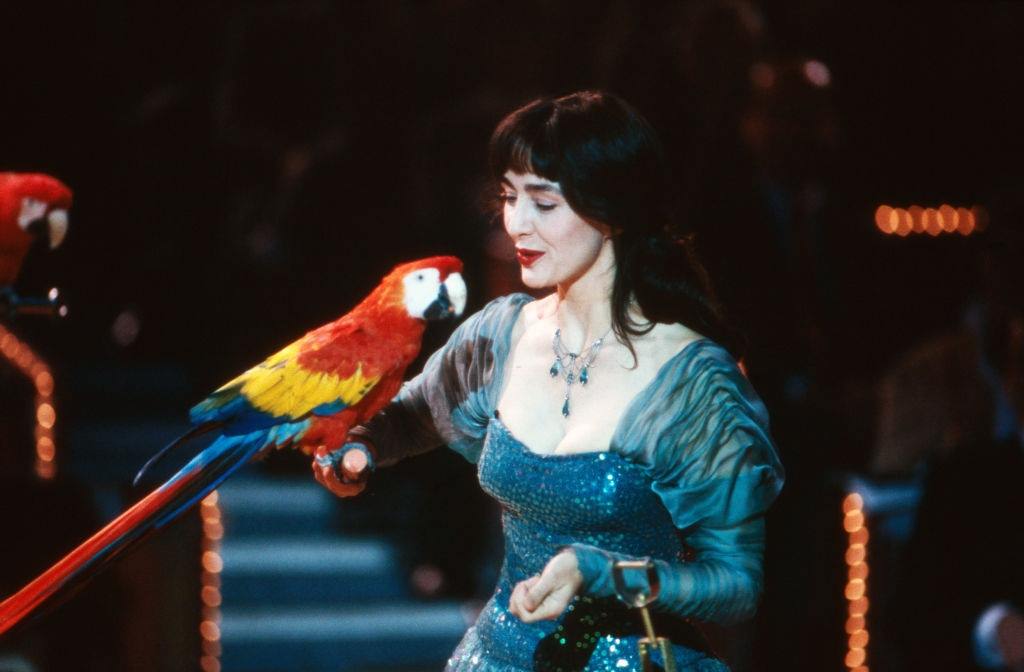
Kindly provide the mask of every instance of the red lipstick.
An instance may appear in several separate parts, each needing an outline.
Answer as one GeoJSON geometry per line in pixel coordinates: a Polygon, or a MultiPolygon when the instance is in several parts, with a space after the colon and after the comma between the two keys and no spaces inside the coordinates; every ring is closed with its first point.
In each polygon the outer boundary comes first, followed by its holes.
{"type": "Polygon", "coordinates": [[[539,251],[522,248],[516,248],[516,257],[522,267],[527,268],[532,266],[544,253],[539,251]]]}

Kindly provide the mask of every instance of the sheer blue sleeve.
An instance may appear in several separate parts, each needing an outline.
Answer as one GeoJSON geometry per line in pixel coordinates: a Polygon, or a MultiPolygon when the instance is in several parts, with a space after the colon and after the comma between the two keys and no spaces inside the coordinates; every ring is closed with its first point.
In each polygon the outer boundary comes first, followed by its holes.
{"type": "Polygon", "coordinates": [[[512,331],[523,305],[533,299],[526,294],[515,294],[493,300],[481,310],[468,318],[454,331],[446,344],[431,355],[420,374],[404,384],[397,396],[367,424],[352,430],[352,436],[367,438],[372,445],[377,465],[386,466],[407,457],[425,452],[445,444],[475,464],[481,450],[489,418],[495,406],[504,364],[507,360],[512,331]]]}
{"type": "MultiPolygon", "coordinates": [[[[707,340],[694,343],[670,366],[666,365],[644,402],[632,404],[612,444],[612,449],[643,466],[652,480],[652,489],[658,494],[695,558],[690,562],[655,560],[663,589],[654,607],[688,618],[727,623],[749,618],[755,611],[763,580],[764,514],[781,489],[784,474],[768,431],[768,419],[765,407],[726,351],[707,340]]],[[[586,545],[574,545],[584,579],[584,592],[599,596],[614,595],[611,571],[612,561],[625,557],[586,545]]]]}

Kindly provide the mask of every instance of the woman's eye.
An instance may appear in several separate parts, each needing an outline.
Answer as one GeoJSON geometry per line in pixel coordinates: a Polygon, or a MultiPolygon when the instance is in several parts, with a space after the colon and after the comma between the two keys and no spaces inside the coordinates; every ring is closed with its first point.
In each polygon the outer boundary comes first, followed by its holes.
{"type": "Polygon", "coordinates": [[[540,202],[535,202],[537,209],[544,212],[548,212],[554,210],[557,206],[556,204],[540,202]]]}
{"type": "Polygon", "coordinates": [[[498,200],[504,205],[511,205],[515,203],[516,199],[516,195],[508,193],[502,193],[498,195],[498,200]]]}

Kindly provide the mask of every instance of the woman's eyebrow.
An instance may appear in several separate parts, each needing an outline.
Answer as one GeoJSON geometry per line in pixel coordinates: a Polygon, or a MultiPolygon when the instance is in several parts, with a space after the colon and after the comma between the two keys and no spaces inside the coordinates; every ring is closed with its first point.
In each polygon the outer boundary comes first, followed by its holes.
{"type": "Polygon", "coordinates": [[[524,185],[524,190],[530,193],[538,192],[555,194],[557,195],[561,195],[561,191],[558,185],[550,183],[528,183],[524,185]]]}

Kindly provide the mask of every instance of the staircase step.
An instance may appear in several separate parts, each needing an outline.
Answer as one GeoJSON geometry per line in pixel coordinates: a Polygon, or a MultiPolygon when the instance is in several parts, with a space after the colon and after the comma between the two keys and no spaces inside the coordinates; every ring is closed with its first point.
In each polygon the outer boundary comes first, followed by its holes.
{"type": "Polygon", "coordinates": [[[229,605],[271,604],[286,605],[314,602],[318,604],[336,602],[344,604],[362,600],[388,601],[408,597],[405,578],[396,558],[396,552],[389,544],[376,540],[266,538],[262,539],[237,539],[228,535],[222,545],[220,552],[224,563],[221,577],[224,602],[229,605]]]}
{"type": "Polygon", "coordinates": [[[288,670],[357,670],[371,667],[418,666],[440,669],[466,630],[468,612],[459,603],[443,603],[376,606],[359,609],[271,609],[241,611],[225,609],[221,622],[222,666],[223,671],[272,672],[288,670]]]}
{"type": "Polygon", "coordinates": [[[226,533],[230,537],[259,535],[266,536],[325,535],[336,533],[338,499],[310,478],[244,476],[226,481],[218,490],[223,513],[226,533]]]}

